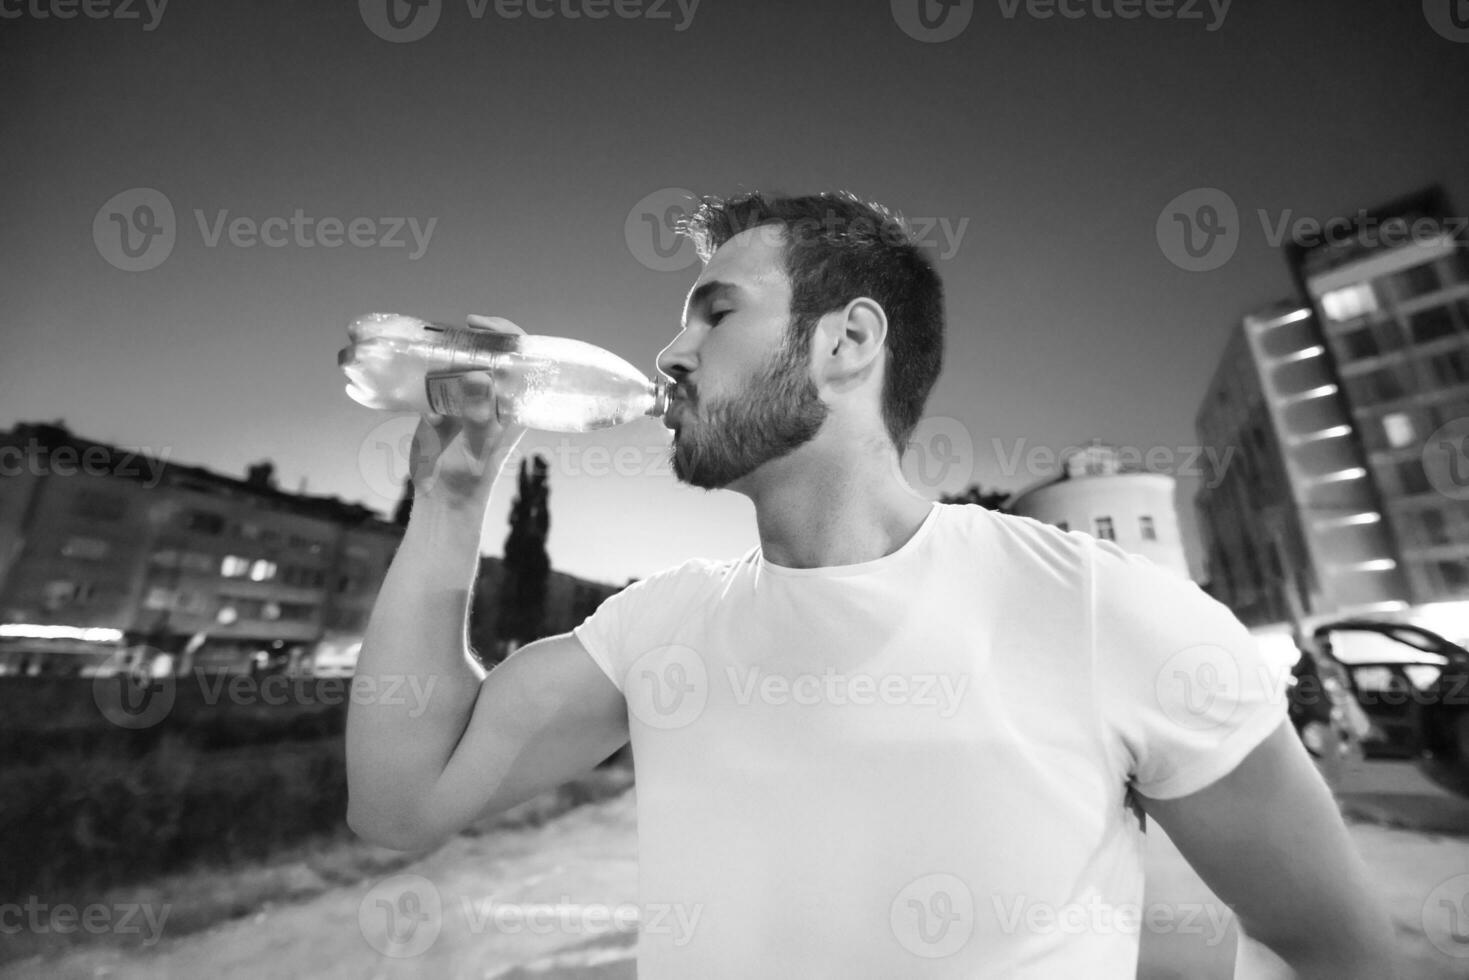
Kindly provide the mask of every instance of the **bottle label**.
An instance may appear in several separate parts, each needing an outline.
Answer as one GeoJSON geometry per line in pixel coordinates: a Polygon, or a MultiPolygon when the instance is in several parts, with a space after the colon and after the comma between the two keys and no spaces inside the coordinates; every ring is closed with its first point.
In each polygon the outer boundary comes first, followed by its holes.
{"type": "Polygon", "coordinates": [[[434,414],[458,417],[464,415],[463,373],[453,372],[436,372],[428,374],[426,378],[427,398],[430,409],[434,414]]]}

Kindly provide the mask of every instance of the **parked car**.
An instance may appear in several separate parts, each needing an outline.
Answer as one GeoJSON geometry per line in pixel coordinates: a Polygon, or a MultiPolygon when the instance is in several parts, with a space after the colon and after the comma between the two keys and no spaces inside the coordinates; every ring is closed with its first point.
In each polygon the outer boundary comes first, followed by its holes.
{"type": "Polygon", "coordinates": [[[1327,670],[1344,676],[1353,699],[1370,723],[1360,745],[1365,758],[1402,758],[1414,760],[1431,780],[1454,792],[1469,796],[1469,650],[1426,628],[1410,624],[1350,618],[1323,625],[1314,630],[1315,660],[1329,664],[1327,670]],[[1391,642],[1374,655],[1343,658],[1335,652],[1353,636],[1380,636],[1391,642]]]}

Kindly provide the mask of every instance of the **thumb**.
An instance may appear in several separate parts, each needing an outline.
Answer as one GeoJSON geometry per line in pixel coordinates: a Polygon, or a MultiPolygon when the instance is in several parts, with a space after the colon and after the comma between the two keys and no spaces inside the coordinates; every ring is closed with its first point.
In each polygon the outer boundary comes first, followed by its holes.
{"type": "Polygon", "coordinates": [[[526,331],[508,319],[470,314],[465,320],[470,328],[498,332],[525,335],[526,331]]]}

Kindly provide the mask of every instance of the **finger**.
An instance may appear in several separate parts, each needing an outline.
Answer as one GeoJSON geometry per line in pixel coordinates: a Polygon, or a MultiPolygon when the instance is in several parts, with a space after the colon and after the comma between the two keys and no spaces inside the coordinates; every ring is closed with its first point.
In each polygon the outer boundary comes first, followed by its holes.
{"type": "Polygon", "coordinates": [[[497,420],[498,413],[492,378],[486,371],[468,372],[460,378],[459,383],[463,397],[464,419],[466,423],[472,423],[478,426],[485,426],[497,420]]]}
{"type": "Polygon", "coordinates": [[[477,315],[469,315],[466,319],[467,324],[472,328],[483,329],[498,332],[525,335],[526,331],[513,322],[503,318],[477,315]]]}

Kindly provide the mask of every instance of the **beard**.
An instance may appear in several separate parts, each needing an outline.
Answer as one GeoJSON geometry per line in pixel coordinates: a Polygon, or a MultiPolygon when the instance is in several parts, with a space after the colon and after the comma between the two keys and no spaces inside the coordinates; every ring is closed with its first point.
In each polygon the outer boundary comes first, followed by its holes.
{"type": "Polygon", "coordinates": [[[809,375],[807,345],[796,338],[806,330],[789,330],[784,344],[742,393],[701,406],[698,400],[691,400],[682,411],[683,420],[675,433],[671,454],[673,472],[679,481],[707,490],[720,489],[745,476],[768,461],[786,455],[813,439],[829,412],[809,375]]]}

